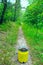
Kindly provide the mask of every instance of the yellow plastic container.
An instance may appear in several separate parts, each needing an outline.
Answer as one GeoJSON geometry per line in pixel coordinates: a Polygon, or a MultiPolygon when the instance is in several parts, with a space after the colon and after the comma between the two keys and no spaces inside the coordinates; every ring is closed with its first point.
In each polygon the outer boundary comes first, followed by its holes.
{"type": "Polygon", "coordinates": [[[18,61],[22,63],[24,62],[24,63],[28,61],[29,52],[27,51],[23,52],[19,50],[18,51],[18,61]]]}

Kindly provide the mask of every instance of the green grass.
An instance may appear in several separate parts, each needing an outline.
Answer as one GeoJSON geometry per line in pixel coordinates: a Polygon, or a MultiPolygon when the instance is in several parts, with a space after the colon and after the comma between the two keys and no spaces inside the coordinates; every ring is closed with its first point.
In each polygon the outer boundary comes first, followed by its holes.
{"type": "Polygon", "coordinates": [[[0,56],[0,65],[12,65],[10,64],[14,65],[12,63],[12,58],[15,54],[15,45],[17,42],[17,38],[18,32],[19,24],[15,22],[16,23],[12,22],[5,22],[7,23],[2,23],[4,24],[0,25],[0,53],[1,51],[0,56]]]}
{"type": "Polygon", "coordinates": [[[32,57],[33,65],[43,65],[43,29],[41,29],[41,30],[29,25],[25,24],[23,24],[22,27],[24,34],[25,37],[29,46],[30,46],[30,49],[32,57]]]}

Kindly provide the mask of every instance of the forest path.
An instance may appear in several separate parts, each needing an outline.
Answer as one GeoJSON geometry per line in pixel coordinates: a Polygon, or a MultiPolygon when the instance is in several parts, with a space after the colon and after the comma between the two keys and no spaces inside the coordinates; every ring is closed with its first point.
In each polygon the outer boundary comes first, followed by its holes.
{"type": "Polygon", "coordinates": [[[18,36],[17,45],[14,47],[16,48],[15,55],[15,65],[32,65],[32,62],[30,54],[29,53],[29,57],[27,58],[29,58],[27,63],[19,63],[17,59],[18,51],[19,46],[21,48],[23,46],[25,46],[27,49],[28,47],[26,43],[26,41],[23,34],[21,26],[19,29],[18,36]]]}

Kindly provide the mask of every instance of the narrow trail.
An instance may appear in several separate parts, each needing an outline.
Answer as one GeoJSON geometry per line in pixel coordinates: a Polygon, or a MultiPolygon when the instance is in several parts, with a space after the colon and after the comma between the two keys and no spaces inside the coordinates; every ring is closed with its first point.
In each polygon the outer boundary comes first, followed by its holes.
{"type": "Polygon", "coordinates": [[[32,65],[32,62],[30,54],[28,57],[28,62],[26,63],[19,63],[17,59],[18,48],[22,48],[20,47],[24,46],[28,48],[29,48],[26,43],[26,41],[23,34],[22,29],[20,26],[19,31],[18,38],[16,47],[15,56],[15,65],[32,65]]]}

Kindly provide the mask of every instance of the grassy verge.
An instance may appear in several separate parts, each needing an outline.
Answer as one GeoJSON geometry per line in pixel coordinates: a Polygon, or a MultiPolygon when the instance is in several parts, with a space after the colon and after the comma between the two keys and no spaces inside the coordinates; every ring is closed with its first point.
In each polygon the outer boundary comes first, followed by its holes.
{"type": "Polygon", "coordinates": [[[18,32],[19,24],[18,23],[10,22],[6,23],[8,22],[4,23],[1,25],[0,26],[0,65],[13,65],[12,62],[12,58],[15,54],[15,46],[17,39],[18,32]]]}
{"type": "Polygon", "coordinates": [[[26,38],[27,42],[30,47],[30,49],[32,57],[33,65],[43,65],[43,29],[40,30],[39,28],[38,30],[34,27],[30,26],[26,24],[23,24],[22,26],[25,38],[26,38]]]}

